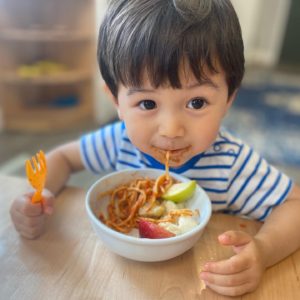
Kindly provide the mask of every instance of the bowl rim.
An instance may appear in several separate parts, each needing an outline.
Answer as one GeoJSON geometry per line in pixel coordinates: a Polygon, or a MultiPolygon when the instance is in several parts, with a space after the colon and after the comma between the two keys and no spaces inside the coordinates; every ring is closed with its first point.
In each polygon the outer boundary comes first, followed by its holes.
{"type": "MultiPolygon", "coordinates": [[[[111,177],[115,176],[117,174],[124,174],[137,172],[137,173],[145,171],[154,171],[164,174],[165,170],[150,168],[142,168],[138,169],[124,169],[119,171],[115,171],[108,174],[102,177],[92,184],[88,190],[86,194],[85,201],[85,205],[88,215],[106,234],[110,235],[119,240],[125,241],[133,244],[146,245],[160,245],[171,244],[179,242],[188,239],[203,230],[209,221],[212,213],[212,207],[211,202],[206,192],[197,184],[196,188],[201,190],[205,196],[203,199],[208,207],[207,211],[208,211],[201,223],[200,223],[195,227],[191,230],[183,234],[176,236],[167,238],[157,239],[153,239],[136,237],[124,234],[114,230],[109,227],[100,221],[95,215],[90,205],[92,191],[95,189],[99,182],[111,177]]],[[[173,172],[169,172],[170,175],[177,179],[186,181],[191,179],[184,176],[177,174],[173,172]]]]}

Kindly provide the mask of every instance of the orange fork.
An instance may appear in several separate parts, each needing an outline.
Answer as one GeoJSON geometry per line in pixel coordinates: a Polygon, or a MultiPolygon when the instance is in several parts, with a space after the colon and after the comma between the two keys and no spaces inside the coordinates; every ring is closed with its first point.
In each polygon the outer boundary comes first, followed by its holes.
{"type": "Polygon", "coordinates": [[[36,203],[41,201],[42,197],[42,191],[44,187],[46,178],[47,171],[46,160],[45,155],[43,151],[39,151],[36,155],[31,158],[31,160],[26,160],[25,165],[26,169],[26,173],[28,180],[33,188],[36,190],[32,198],[32,203],[36,203]]]}

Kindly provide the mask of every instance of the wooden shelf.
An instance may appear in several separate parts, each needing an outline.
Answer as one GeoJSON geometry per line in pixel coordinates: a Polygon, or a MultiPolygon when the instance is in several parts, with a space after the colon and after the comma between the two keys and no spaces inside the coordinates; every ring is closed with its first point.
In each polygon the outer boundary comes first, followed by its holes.
{"type": "Polygon", "coordinates": [[[54,130],[61,130],[78,125],[83,121],[92,118],[93,110],[93,79],[96,62],[96,41],[94,13],[95,9],[95,1],[73,0],[0,0],[0,93],[1,97],[0,108],[2,112],[4,130],[12,130],[34,132],[50,132],[54,130]]]}
{"type": "Polygon", "coordinates": [[[68,71],[62,72],[58,74],[50,76],[44,75],[46,76],[32,77],[23,77],[19,76],[16,72],[9,72],[5,73],[0,76],[0,81],[5,84],[26,85],[56,85],[73,84],[86,81],[91,80],[93,75],[91,71],[84,71],[81,70],[77,71],[68,71]]]}
{"type": "Polygon", "coordinates": [[[12,115],[8,115],[5,124],[5,126],[11,130],[18,131],[29,132],[42,133],[52,131],[57,131],[62,128],[67,129],[73,127],[80,122],[85,120],[91,116],[90,107],[76,107],[45,109],[35,109],[27,110],[21,113],[15,113],[12,115]]]}
{"type": "Polygon", "coordinates": [[[94,39],[93,35],[89,33],[81,32],[77,32],[69,30],[63,29],[50,30],[42,29],[5,29],[0,32],[0,40],[20,42],[79,42],[90,41],[94,39]]]}

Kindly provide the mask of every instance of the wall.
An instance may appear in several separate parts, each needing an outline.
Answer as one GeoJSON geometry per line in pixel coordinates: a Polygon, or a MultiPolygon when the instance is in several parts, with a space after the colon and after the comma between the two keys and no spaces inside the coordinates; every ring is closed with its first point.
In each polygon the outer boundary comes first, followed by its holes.
{"type": "Polygon", "coordinates": [[[283,40],[287,24],[291,0],[253,0],[249,1],[243,0],[231,0],[236,10],[239,17],[242,29],[245,46],[245,56],[248,64],[260,64],[264,66],[271,67],[275,66],[278,63],[283,40]]]}
{"type": "Polygon", "coordinates": [[[4,128],[3,119],[3,115],[1,114],[3,114],[2,111],[1,106],[0,109],[0,133],[4,128]]]}
{"type": "Polygon", "coordinates": [[[300,55],[299,57],[300,49],[300,38],[299,40],[300,32],[300,0],[291,0],[290,12],[288,22],[285,35],[283,40],[279,63],[283,67],[287,67],[292,68],[296,71],[300,66],[300,55]]]}

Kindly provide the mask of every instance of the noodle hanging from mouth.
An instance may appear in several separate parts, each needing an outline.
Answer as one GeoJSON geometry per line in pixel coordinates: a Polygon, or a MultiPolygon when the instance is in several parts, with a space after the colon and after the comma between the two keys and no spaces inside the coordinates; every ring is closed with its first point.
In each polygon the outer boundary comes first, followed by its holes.
{"type": "Polygon", "coordinates": [[[166,178],[168,179],[170,177],[169,174],[169,163],[170,155],[170,151],[167,151],[166,154],[165,170],[166,174],[166,178]]]}

